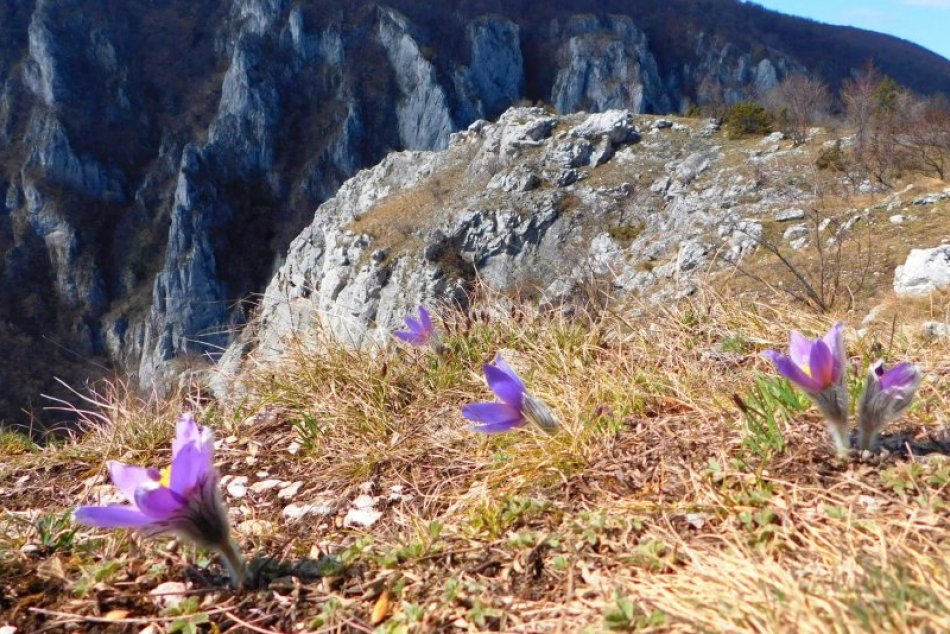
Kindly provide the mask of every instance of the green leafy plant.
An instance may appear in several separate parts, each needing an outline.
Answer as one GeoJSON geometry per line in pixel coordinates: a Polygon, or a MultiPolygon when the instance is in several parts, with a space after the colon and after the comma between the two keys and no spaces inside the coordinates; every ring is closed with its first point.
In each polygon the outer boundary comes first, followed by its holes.
{"type": "Polygon", "coordinates": [[[37,520],[36,525],[40,544],[50,553],[58,551],[69,550],[74,544],[77,528],[72,525],[70,512],[43,515],[37,520]]]}
{"type": "Polygon", "coordinates": [[[201,611],[199,597],[191,596],[185,598],[178,604],[165,610],[165,614],[172,616],[181,616],[182,618],[177,619],[171,623],[169,630],[170,634],[196,634],[204,630],[198,627],[210,622],[209,615],[201,611]]]}
{"type": "Polygon", "coordinates": [[[731,106],[728,111],[725,120],[728,138],[737,139],[752,135],[762,135],[770,133],[773,128],[773,121],[772,117],[763,105],[752,101],[742,101],[731,106]]]}
{"type": "Polygon", "coordinates": [[[779,377],[767,377],[761,376],[756,378],[753,386],[743,398],[735,394],[734,399],[742,414],[744,422],[744,436],[742,446],[746,452],[757,457],[765,463],[786,451],[786,441],[781,427],[796,414],[805,410],[809,402],[796,391],[786,379],[779,377]]]}
{"type": "Polygon", "coordinates": [[[298,437],[305,453],[312,453],[319,445],[319,443],[324,434],[324,430],[317,417],[311,414],[305,414],[298,420],[293,422],[292,426],[298,437]]]}
{"type": "Polygon", "coordinates": [[[493,537],[497,537],[510,528],[521,526],[531,519],[543,515],[549,507],[549,503],[537,501],[527,497],[513,496],[501,502],[484,504],[474,509],[474,514],[471,521],[471,526],[474,531],[486,533],[493,537]]]}
{"type": "Polygon", "coordinates": [[[617,593],[615,593],[613,605],[604,613],[604,625],[607,630],[617,632],[635,632],[664,625],[665,616],[662,612],[654,610],[648,613],[639,605],[617,593]]]}

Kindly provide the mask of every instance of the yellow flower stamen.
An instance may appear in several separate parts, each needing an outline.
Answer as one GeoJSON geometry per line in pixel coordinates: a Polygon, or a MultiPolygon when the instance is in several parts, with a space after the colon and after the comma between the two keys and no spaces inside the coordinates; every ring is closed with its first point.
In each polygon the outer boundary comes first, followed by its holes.
{"type": "Polygon", "coordinates": [[[161,469],[161,476],[159,481],[160,485],[167,488],[170,487],[171,465],[161,469]]]}

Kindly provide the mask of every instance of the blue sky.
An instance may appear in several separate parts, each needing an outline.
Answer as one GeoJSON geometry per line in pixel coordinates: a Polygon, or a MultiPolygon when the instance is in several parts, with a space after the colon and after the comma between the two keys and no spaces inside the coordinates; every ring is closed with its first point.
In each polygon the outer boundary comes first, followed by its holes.
{"type": "Polygon", "coordinates": [[[825,23],[847,25],[894,35],[918,44],[950,59],[950,0],[752,0],[757,4],[789,14],[811,18],[825,23]]]}

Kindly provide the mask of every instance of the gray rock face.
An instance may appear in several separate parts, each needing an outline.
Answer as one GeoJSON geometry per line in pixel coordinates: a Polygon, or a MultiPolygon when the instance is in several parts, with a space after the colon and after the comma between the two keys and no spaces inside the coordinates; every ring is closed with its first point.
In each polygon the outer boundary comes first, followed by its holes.
{"type": "Polygon", "coordinates": [[[456,73],[456,88],[463,105],[464,120],[471,121],[479,119],[496,117],[524,94],[525,85],[523,57],[520,44],[520,28],[514,23],[499,16],[485,16],[469,24],[465,30],[471,53],[471,63],[456,73]]]}
{"type": "Polygon", "coordinates": [[[396,12],[382,8],[379,24],[379,38],[385,48],[400,91],[397,108],[398,125],[402,144],[409,149],[443,148],[447,143],[449,135],[455,127],[450,114],[447,94],[438,81],[435,68],[424,56],[418,43],[412,35],[408,21],[396,12]]]}
{"type": "Polygon", "coordinates": [[[555,80],[551,101],[558,113],[566,113],[581,110],[601,111],[616,108],[627,108],[637,113],[669,111],[670,102],[664,90],[655,59],[649,49],[645,34],[636,27],[631,19],[624,16],[609,16],[601,20],[591,16],[574,16],[562,26],[553,27],[566,42],[558,53],[560,67],[555,80]]]}
{"type": "Polygon", "coordinates": [[[258,318],[225,353],[213,384],[222,398],[236,393],[234,379],[248,356],[256,363],[274,359],[315,332],[359,348],[385,345],[405,315],[420,305],[465,304],[475,277],[496,290],[533,289],[549,304],[578,301],[589,284],[600,285],[611,295],[635,294],[661,301],[693,292],[691,278],[722,262],[736,262],[755,249],[764,232],[754,213],[770,218],[777,211],[764,200],[784,201],[736,173],[720,168],[724,151],[705,138],[703,124],[683,125],[678,141],[663,135],[641,136],[640,129],[653,129],[653,120],[640,121],[630,110],[554,117],[541,108],[515,108],[504,113],[496,124],[479,121],[452,137],[444,152],[394,152],[375,167],[359,173],[318,209],[310,226],[292,242],[287,258],[266,289],[258,318]],[[630,184],[656,169],[666,171],[673,186],[655,192],[630,184]],[[609,149],[602,160],[592,160],[598,148],[609,149]],[[684,144],[694,150],[681,159],[684,144]]]}
{"type": "Polygon", "coordinates": [[[900,296],[926,296],[936,291],[950,287],[950,245],[944,245],[931,249],[912,249],[904,264],[896,268],[893,288],[896,294],[900,296]]]}
{"type": "Polygon", "coordinates": [[[688,78],[690,84],[696,86],[695,102],[700,104],[709,103],[734,103],[752,97],[761,98],[779,83],[782,77],[792,73],[806,71],[804,67],[788,56],[776,50],[764,49],[767,56],[755,62],[751,53],[743,51],[731,43],[703,34],[696,38],[697,62],[684,66],[683,76],[688,78]]]}

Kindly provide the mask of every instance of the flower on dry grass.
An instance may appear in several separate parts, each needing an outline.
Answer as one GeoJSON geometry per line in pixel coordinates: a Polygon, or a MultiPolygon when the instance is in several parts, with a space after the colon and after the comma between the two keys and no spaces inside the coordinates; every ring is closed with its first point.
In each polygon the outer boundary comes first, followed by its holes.
{"type": "Polygon", "coordinates": [[[871,449],[880,431],[890,422],[904,414],[911,405],[915,393],[922,379],[922,374],[918,367],[908,362],[903,362],[885,371],[883,362],[879,361],[869,369],[867,384],[858,407],[858,445],[861,450],[871,449]]]}
{"type": "Polygon", "coordinates": [[[764,351],[764,356],[772,361],[780,373],[807,394],[819,409],[827,422],[829,432],[839,453],[846,453],[849,448],[848,418],[849,396],[846,384],[846,357],[843,340],[843,324],[837,322],[822,339],[810,340],[794,330],[790,334],[789,354],[785,355],[773,350],[764,351]]]}
{"type": "Polygon", "coordinates": [[[184,414],[177,423],[170,467],[159,470],[109,461],[107,465],[113,482],[131,504],[100,506],[81,506],[74,511],[76,522],[95,527],[133,529],[149,537],[170,534],[218,552],[223,558],[235,587],[242,586],[245,575],[245,564],[236,545],[230,535],[228,516],[219,491],[219,476],[213,465],[213,436],[210,428],[197,425],[192,414],[184,414]]]}
{"type": "Polygon", "coordinates": [[[428,345],[438,352],[442,346],[437,332],[434,326],[428,311],[424,306],[419,306],[419,320],[407,315],[404,319],[407,329],[394,332],[394,336],[403,341],[411,345],[420,347],[428,345]]]}
{"type": "Polygon", "coordinates": [[[482,424],[469,427],[473,431],[490,434],[507,432],[531,422],[535,423],[545,431],[552,434],[558,431],[560,425],[552,412],[541,400],[529,393],[521,379],[507,364],[501,356],[497,355],[493,364],[484,365],[484,371],[488,385],[501,402],[467,404],[462,410],[462,414],[465,418],[482,424]]]}

